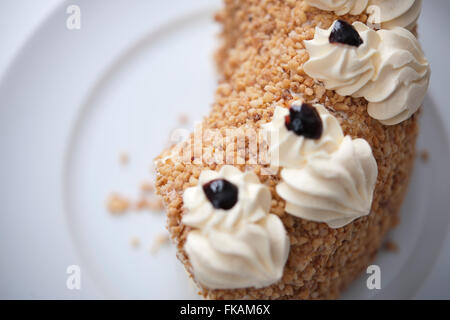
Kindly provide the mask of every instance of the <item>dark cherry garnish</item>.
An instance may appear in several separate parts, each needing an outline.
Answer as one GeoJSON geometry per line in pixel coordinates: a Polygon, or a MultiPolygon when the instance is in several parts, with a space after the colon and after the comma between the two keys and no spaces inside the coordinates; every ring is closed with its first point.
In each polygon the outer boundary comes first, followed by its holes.
{"type": "Polygon", "coordinates": [[[232,209],[237,202],[238,198],[238,189],[235,185],[224,179],[217,179],[203,185],[203,190],[206,196],[213,206],[214,208],[227,210],[232,209]]]}
{"type": "Polygon", "coordinates": [[[323,126],[321,118],[315,107],[305,103],[299,105],[292,105],[289,110],[290,114],[285,118],[285,124],[287,129],[293,132],[299,136],[303,136],[310,139],[320,139],[323,131],[323,126]]]}
{"type": "Polygon", "coordinates": [[[356,29],[350,24],[342,20],[337,20],[334,25],[331,32],[329,39],[329,43],[339,43],[346,44],[352,46],[359,47],[363,42],[363,41],[356,29]]]}

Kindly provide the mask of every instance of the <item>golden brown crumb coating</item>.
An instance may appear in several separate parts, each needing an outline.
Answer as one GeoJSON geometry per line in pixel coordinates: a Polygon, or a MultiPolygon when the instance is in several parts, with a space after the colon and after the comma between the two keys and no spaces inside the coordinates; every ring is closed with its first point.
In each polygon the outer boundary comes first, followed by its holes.
{"type": "MultiPolygon", "coordinates": [[[[260,289],[210,290],[199,285],[200,291],[204,297],[212,299],[336,299],[342,290],[363,271],[374,258],[387,231],[397,224],[399,212],[407,187],[414,160],[416,138],[418,133],[418,115],[396,126],[385,126],[368,116],[366,100],[342,96],[327,90],[304,73],[303,65],[309,58],[302,41],[313,39],[315,27],[328,28],[338,17],[332,13],[310,7],[302,0],[225,0],[225,7],[216,17],[223,26],[223,45],[217,56],[223,79],[218,87],[212,111],[204,120],[203,127],[224,130],[246,125],[251,128],[258,128],[263,124],[271,121],[275,105],[288,107],[291,102],[301,97],[307,102],[316,102],[325,105],[339,120],[346,135],[367,140],[377,161],[379,172],[371,214],[339,229],[331,229],[326,224],[306,221],[288,214],[284,211],[285,203],[275,192],[275,187],[280,179],[279,175],[263,176],[260,165],[240,165],[241,170],[252,170],[259,175],[261,181],[269,186],[273,196],[271,212],[279,216],[283,222],[290,238],[291,248],[282,279],[269,287],[260,289]]],[[[168,229],[177,246],[178,257],[192,276],[192,270],[183,247],[190,229],[181,222],[183,211],[182,191],[196,184],[202,169],[218,170],[220,166],[216,164],[182,164],[170,160],[157,164],[157,190],[164,200],[167,211],[168,229]]],[[[349,22],[358,20],[366,23],[367,15],[339,17],[349,22]]],[[[170,150],[161,155],[166,156],[170,150]]]]}

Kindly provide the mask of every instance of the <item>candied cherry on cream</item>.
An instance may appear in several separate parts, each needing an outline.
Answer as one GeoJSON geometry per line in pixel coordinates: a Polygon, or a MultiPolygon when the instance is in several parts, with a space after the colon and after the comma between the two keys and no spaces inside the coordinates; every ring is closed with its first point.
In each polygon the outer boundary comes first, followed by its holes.
{"type": "Polygon", "coordinates": [[[203,185],[203,190],[208,200],[210,201],[214,208],[219,209],[228,210],[232,209],[237,202],[238,198],[238,189],[235,185],[228,181],[224,179],[217,179],[209,182],[203,185]]]}
{"type": "Polygon", "coordinates": [[[339,43],[357,47],[364,43],[356,29],[350,24],[342,20],[337,20],[334,25],[330,34],[329,41],[331,43],[339,43]]]}
{"type": "Polygon", "coordinates": [[[289,115],[286,116],[285,121],[286,128],[290,131],[293,131],[296,135],[305,137],[305,138],[317,140],[321,138],[323,130],[323,126],[321,118],[319,114],[316,109],[311,105],[304,103],[300,105],[292,105],[289,110],[289,115]]]}

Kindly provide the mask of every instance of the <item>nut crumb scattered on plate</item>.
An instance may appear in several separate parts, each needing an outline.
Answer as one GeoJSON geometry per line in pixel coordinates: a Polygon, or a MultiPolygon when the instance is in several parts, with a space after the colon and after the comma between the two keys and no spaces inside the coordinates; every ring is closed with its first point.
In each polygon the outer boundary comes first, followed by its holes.
{"type": "Polygon", "coordinates": [[[140,246],[141,242],[139,237],[135,236],[131,237],[130,241],[130,245],[134,248],[138,248],[140,246]]]}
{"type": "Polygon", "coordinates": [[[189,116],[186,114],[183,113],[179,115],[178,119],[178,123],[182,125],[189,123],[189,116]]]}
{"type": "Polygon", "coordinates": [[[117,193],[112,193],[108,198],[107,203],[107,207],[108,211],[112,214],[122,214],[126,212],[130,207],[130,200],[125,197],[117,193]]]}
{"type": "Polygon", "coordinates": [[[419,153],[420,160],[421,159],[424,163],[428,163],[428,162],[430,158],[430,156],[428,150],[424,150],[419,153]]]}
{"type": "Polygon", "coordinates": [[[388,241],[384,244],[384,248],[386,251],[393,252],[398,252],[399,248],[397,244],[395,242],[388,240],[390,241],[388,241]]]}
{"type": "Polygon", "coordinates": [[[162,246],[167,245],[169,242],[169,235],[166,233],[159,233],[154,239],[154,241],[150,249],[150,252],[152,255],[156,254],[160,250],[162,246]]]}
{"type": "Polygon", "coordinates": [[[121,152],[119,155],[119,161],[121,166],[125,166],[129,164],[129,159],[130,161],[128,153],[124,152],[121,152]]]}
{"type": "Polygon", "coordinates": [[[149,182],[143,182],[140,187],[141,191],[144,192],[149,193],[153,193],[155,189],[154,186],[154,184],[149,182]]]}

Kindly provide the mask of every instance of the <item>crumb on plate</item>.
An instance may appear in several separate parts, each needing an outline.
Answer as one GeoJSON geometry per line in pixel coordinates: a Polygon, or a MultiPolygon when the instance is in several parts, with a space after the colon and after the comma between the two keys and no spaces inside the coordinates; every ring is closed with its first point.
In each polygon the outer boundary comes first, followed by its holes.
{"type": "Polygon", "coordinates": [[[430,156],[428,150],[424,150],[419,153],[420,160],[421,159],[424,163],[428,163],[428,162],[430,158],[430,156]]]}
{"type": "Polygon", "coordinates": [[[189,116],[187,114],[181,113],[178,118],[178,123],[182,125],[189,123],[189,116]]]}
{"type": "Polygon", "coordinates": [[[150,253],[153,255],[157,253],[161,248],[163,246],[169,244],[169,235],[166,233],[160,233],[155,237],[152,245],[150,249],[150,253]]]}
{"type": "Polygon", "coordinates": [[[130,200],[127,198],[117,193],[113,193],[108,197],[107,204],[107,208],[110,213],[116,215],[125,213],[130,207],[130,200]]]}
{"type": "Polygon", "coordinates": [[[129,157],[128,153],[124,152],[121,152],[119,155],[119,161],[120,165],[125,166],[129,164],[129,157]]]}
{"type": "Polygon", "coordinates": [[[134,248],[138,248],[140,246],[141,242],[139,237],[135,236],[131,237],[130,241],[130,245],[134,248]]]}
{"type": "Polygon", "coordinates": [[[389,240],[384,244],[384,248],[386,251],[393,252],[398,252],[399,248],[397,244],[394,242],[390,240],[389,240]]]}

